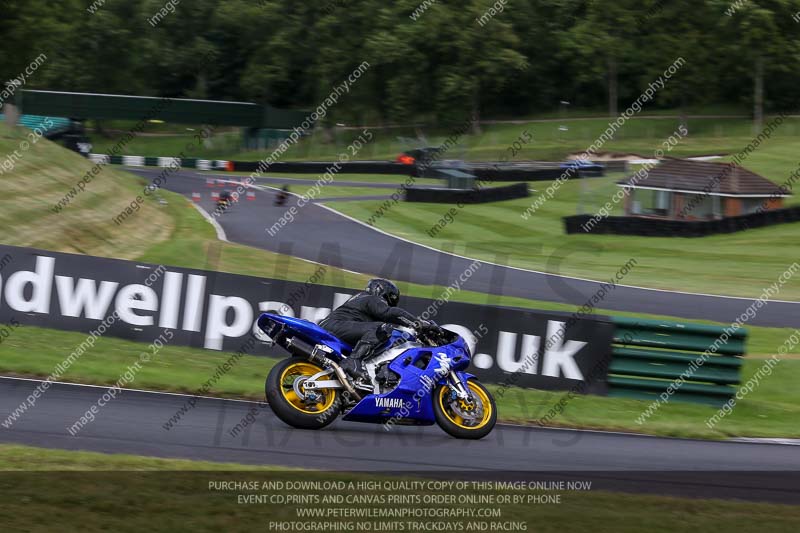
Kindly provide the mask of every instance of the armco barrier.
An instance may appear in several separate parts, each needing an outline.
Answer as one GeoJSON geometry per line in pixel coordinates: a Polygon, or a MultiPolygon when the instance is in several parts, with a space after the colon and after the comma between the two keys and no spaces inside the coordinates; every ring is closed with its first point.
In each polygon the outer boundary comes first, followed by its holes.
{"type": "MultiPolygon", "coordinates": [[[[466,162],[458,169],[469,173],[482,181],[492,182],[499,181],[551,181],[559,178],[564,172],[559,163],[539,162],[513,163],[473,162],[466,162]]],[[[258,170],[261,162],[254,161],[199,160],[195,159],[161,158],[145,156],[130,156],[98,154],[90,154],[91,159],[98,162],[131,166],[159,166],[158,159],[166,159],[179,161],[181,167],[205,170],[222,170],[244,172],[254,172],[258,170]]],[[[348,161],[337,164],[339,173],[412,176],[416,178],[442,179],[444,176],[441,171],[452,168],[439,165],[432,166],[410,165],[387,161],[348,161]]],[[[260,169],[261,173],[284,173],[323,174],[334,168],[335,162],[273,162],[269,167],[260,169]]],[[[570,177],[599,177],[603,172],[579,171],[577,175],[570,172],[570,177]]]]}
{"type": "Polygon", "coordinates": [[[412,202],[444,203],[455,204],[472,204],[494,202],[527,197],[529,192],[527,183],[519,183],[510,185],[495,187],[486,187],[478,189],[458,189],[410,187],[405,189],[405,201],[412,202]]]}
{"type": "Polygon", "coordinates": [[[709,235],[731,233],[773,225],[800,221],[800,206],[791,207],[714,220],[689,221],[627,216],[613,216],[604,218],[594,223],[592,215],[571,215],[563,218],[566,233],[612,234],[663,237],[701,237],[709,235]]]}
{"type": "Polygon", "coordinates": [[[208,160],[192,158],[183,159],[170,157],[160,157],[121,155],[89,154],[89,158],[93,163],[122,165],[129,166],[147,166],[162,167],[178,166],[184,168],[195,168],[199,170],[217,170],[226,171],[233,170],[230,161],[222,160],[208,160]]]}
{"type": "Polygon", "coordinates": [[[603,177],[603,169],[582,170],[566,169],[558,163],[529,162],[525,163],[505,164],[501,166],[491,163],[476,163],[467,166],[466,170],[473,174],[482,181],[554,181],[566,173],[569,178],[584,178],[603,177]]]}
{"type": "MultiPolygon", "coordinates": [[[[551,168],[529,167],[518,167],[494,168],[491,164],[483,165],[476,165],[472,166],[467,166],[463,169],[472,174],[480,180],[485,182],[506,181],[551,181],[560,177],[564,171],[556,166],[551,168]]],[[[438,177],[435,169],[431,169],[427,174],[431,177],[438,177]]]]}
{"type": "MultiPolygon", "coordinates": [[[[370,174],[411,175],[414,167],[395,162],[373,161],[350,161],[338,163],[338,173],[370,174]]],[[[274,162],[267,168],[262,170],[262,172],[305,173],[310,174],[323,174],[334,168],[335,162],[311,162],[274,162]]],[[[232,161],[232,170],[246,172],[258,171],[260,163],[256,161],[232,161]]]]}
{"type": "MultiPolygon", "coordinates": [[[[253,172],[259,169],[259,162],[252,161],[207,160],[191,158],[181,159],[177,158],[121,155],[90,154],[90,159],[95,162],[133,166],[168,166],[162,163],[166,160],[175,161],[183,168],[196,168],[200,170],[211,170],[253,172]]],[[[411,175],[415,167],[393,162],[369,161],[353,161],[338,164],[339,168],[337,172],[359,174],[370,174],[411,175]]],[[[270,173],[276,172],[289,173],[323,174],[329,171],[333,166],[334,162],[275,162],[260,171],[270,173]]]]}
{"type": "MultiPolygon", "coordinates": [[[[562,163],[554,162],[528,161],[515,163],[499,162],[459,162],[458,170],[470,173],[481,181],[488,182],[521,181],[550,181],[558,179],[567,172],[569,178],[579,177],[584,178],[600,177],[604,175],[604,169],[601,165],[591,168],[573,170],[564,168],[562,163]]],[[[418,167],[415,175],[423,177],[436,178],[442,177],[442,173],[454,168],[441,163],[437,163],[428,167],[418,167]]]]}
{"type": "Polygon", "coordinates": [[[747,335],[746,329],[739,329],[725,336],[725,327],[614,317],[615,330],[608,379],[608,396],[654,400],[665,393],[674,400],[717,405],[721,405],[733,396],[740,381],[740,373],[747,335]],[[675,393],[670,394],[671,385],[675,393]]]}
{"type": "Polygon", "coordinates": [[[604,166],[606,171],[611,172],[629,172],[629,160],[609,160],[607,161],[594,161],[604,166]]]}

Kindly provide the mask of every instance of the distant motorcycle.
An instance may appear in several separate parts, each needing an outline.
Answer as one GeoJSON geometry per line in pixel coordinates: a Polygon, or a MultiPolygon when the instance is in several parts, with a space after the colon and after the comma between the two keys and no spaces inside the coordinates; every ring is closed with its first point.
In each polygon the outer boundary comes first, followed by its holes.
{"type": "Polygon", "coordinates": [[[369,378],[353,381],[338,365],[351,351],[351,347],[313,322],[287,316],[265,313],[259,317],[257,325],[271,340],[293,354],[274,366],[266,379],[265,392],[270,407],[277,417],[294,428],[319,429],[331,423],[340,415],[347,421],[404,425],[438,425],[446,432],[456,438],[479,439],[490,433],[496,423],[497,409],[492,395],[474,376],[464,371],[469,365],[471,356],[466,341],[455,333],[444,329],[441,333],[422,333],[410,328],[396,326],[390,338],[379,353],[363,363],[369,378]]]}
{"type": "Polygon", "coordinates": [[[289,188],[287,184],[276,194],[274,205],[279,207],[285,205],[289,197],[289,188]]]}
{"type": "Polygon", "coordinates": [[[224,212],[233,203],[233,199],[232,194],[228,191],[222,191],[219,196],[216,202],[216,207],[219,212],[224,212]]]}

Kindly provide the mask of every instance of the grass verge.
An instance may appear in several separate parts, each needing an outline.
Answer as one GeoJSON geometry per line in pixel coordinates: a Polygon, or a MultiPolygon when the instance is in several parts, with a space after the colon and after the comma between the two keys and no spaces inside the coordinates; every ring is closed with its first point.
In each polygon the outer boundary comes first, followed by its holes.
{"type": "Polygon", "coordinates": [[[91,162],[44,139],[30,143],[30,129],[12,128],[0,121],[0,154],[18,153],[13,168],[0,174],[3,193],[0,205],[0,240],[3,244],[34,247],[63,252],[81,253],[126,259],[136,259],[150,244],[165,241],[173,230],[173,220],[151,196],[139,207],[138,216],[150,223],[143,231],[132,231],[130,226],[114,224],[113,220],[139,195],[143,194],[144,182],[130,179],[130,175],[110,166],[102,166],[79,191],[78,182],[95,167],[91,162]],[[51,209],[73,191],[73,198],[57,213],[51,209]],[[22,143],[28,143],[29,148],[25,150],[22,143]]]}
{"type": "MultiPolygon", "coordinates": [[[[0,516],[7,531],[51,532],[56,524],[59,530],[102,531],[233,531],[276,530],[275,522],[287,522],[309,527],[308,531],[342,530],[405,531],[429,530],[430,525],[445,522],[462,525],[449,531],[486,531],[488,522],[525,524],[514,530],[550,532],[583,531],[622,533],[644,531],[692,532],[725,530],[763,533],[791,531],[800,519],[800,506],[589,491],[455,490],[393,490],[380,482],[414,481],[411,477],[398,478],[375,475],[304,471],[300,473],[242,465],[78,452],[69,452],[0,444],[0,470],[6,470],[0,481],[0,494],[4,500],[0,516]],[[359,482],[381,483],[380,489],[368,491],[373,495],[418,495],[421,501],[428,495],[452,495],[457,503],[460,493],[494,497],[493,503],[466,507],[499,510],[500,517],[471,519],[366,519],[338,518],[326,519],[327,527],[319,525],[323,520],[298,517],[301,508],[336,509],[379,509],[387,507],[379,502],[363,504],[344,503],[349,499],[366,493],[356,487],[359,482]],[[242,501],[242,497],[278,494],[287,497],[294,495],[315,495],[321,503],[312,506],[294,502],[287,503],[242,501]],[[316,488],[308,490],[267,490],[260,487],[302,481],[316,488]],[[527,504],[528,496],[553,496],[559,492],[559,504],[527,504]],[[255,482],[257,489],[222,489],[219,482],[255,482]],[[501,495],[520,496],[522,503],[497,502],[501,495]],[[343,490],[323,490],[324,482],[343,483],[343,490]],[[324,502],[341,494],[343,503],[324,502]],[[338,524],[350,523],[353,529],[336,529],[338,524]],[[367,526],[358,530],[358,523],[367,526]]],[[[466,508],[456,503],[437,504],[425,502],[410,507],[433,510],[466,508]]]]}

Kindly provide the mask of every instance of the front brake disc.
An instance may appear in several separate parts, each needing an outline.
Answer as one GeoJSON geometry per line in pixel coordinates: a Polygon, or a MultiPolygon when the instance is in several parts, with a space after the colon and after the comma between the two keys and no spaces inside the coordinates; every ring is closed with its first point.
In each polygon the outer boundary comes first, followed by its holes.
{"type": "Polygon", "coordinates": [[[468,403],[462,400],[450,401],[450,407],[453,413],[466,420],[475,421],[481,420],[483,416],[483,406],[477,401],[473,401],[472,403],[468,403]]]}

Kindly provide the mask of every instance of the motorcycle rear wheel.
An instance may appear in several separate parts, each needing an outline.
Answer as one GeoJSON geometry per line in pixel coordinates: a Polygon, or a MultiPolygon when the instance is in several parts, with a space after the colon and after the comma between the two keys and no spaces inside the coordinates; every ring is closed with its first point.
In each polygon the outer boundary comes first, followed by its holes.
{"type": "Polygon", "coordinates": [[[433,395],[434,413],[437,424],[446,432],[454,437],[464,439],[481,439],[491,432],[496,423],[497,417],[497,410],[495,401],[489,391],[477,380],[470,379],[467,384],[475,400],[472,404],[459,399],[452,400],[450,393],[452,389],[447,385],[441,385],[435,389],[433,395]]]}
{"type": "Polygon", "coordinates": [[[303,381],[324,369],[302,357],[290,357],[279,362],[270,370],[265,383],[265,392],[268,404],[276,416],[285,423],[293,427],[303,429],[320,429],[332,423],[341,411],[342,403],[339,389],[324,389],[316,393],[322,397],[312,400],[304,395],[303,381]],[[296,394],[298,389],[302,395],[296,394]]]}

